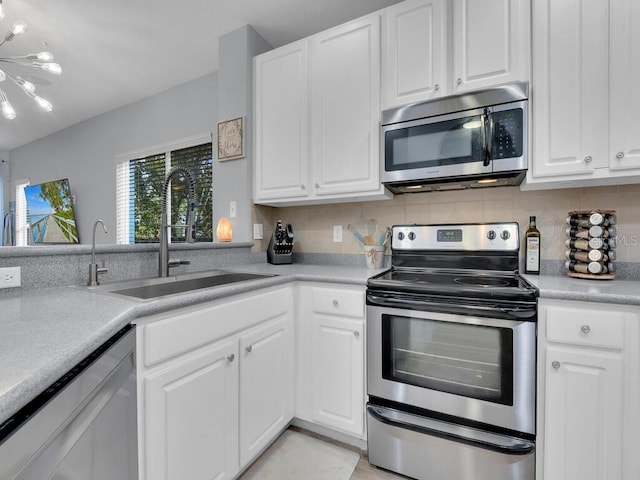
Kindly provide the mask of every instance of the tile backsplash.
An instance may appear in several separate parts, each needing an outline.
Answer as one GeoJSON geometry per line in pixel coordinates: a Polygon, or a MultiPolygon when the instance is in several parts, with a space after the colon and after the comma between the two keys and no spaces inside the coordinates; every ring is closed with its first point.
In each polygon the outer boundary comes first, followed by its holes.
{"type": "Polygon", "coordinates": [[[389,201],[273,208],[257,206],[254,210],[254,221],[265,222],[265,241],[254,244],[254,251],[264,250],[277,218],[294,225],[296,236],[294,252],[303,253],[354,254],[363,251],[346,227],[352,223],[362,231],[368,218],[374,218],[381,227],[406,223],[446,223],[515,221],[519,223],[522,237],[527,227],[530,215],[535,215],[542,238],[542,260],[565,260],[565,220],[570,210],[603,209],[616,210],[618,219],[617,232],[618,242],[617,253],[619,262],[640,262],[640,184],[632,185],[521,192],[519,187],[503,187],[464,191],[438,192],[400,195],[389,201]],[[343,243],[333,242],[333,225],[341,225],[343,229],[343,243]]]}

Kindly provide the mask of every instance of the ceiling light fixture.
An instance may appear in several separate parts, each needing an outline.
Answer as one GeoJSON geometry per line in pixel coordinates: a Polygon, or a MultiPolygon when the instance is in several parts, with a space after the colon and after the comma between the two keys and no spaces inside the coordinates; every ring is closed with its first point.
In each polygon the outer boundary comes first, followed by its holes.
{"type": "MultiPolygon", "coordinates": [[[[57,75],[61,74],[61,66],[57,63],[53,63],[54,56],[49,52],[40,52],[20,56],[4,57],[0,56],[0,63],[4,63],[35,68],[57,75]]],[[[53,108],[51,103],[47,100],[39,96],[35,92],[35,85],[19,76],[14,75],[0,68],[0,86],[6,79],[10,80],[24,92],[28,96],[36,102],[44,111],[51,112],[53,108]]],[[[0,42],[0,47],[6,43],[13,40],[17,36],[27,31],[27,24],[18,20],[0,42]]],[[[0,87],[0,107],[5,118],[11,120],[16,117],[16,113],[11,104],[5,92],[0,87]]],[[[0,18],[4,17],[4,13],[2,0],[0,0],[0,18]]]]}

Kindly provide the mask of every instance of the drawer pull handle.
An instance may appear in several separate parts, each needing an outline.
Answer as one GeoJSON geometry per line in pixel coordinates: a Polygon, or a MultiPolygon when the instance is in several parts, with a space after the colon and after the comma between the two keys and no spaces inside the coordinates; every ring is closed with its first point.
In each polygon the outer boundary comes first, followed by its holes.
{"type": "Polygon", "coordinates": [[[360,332],[356,330],[355,332],[354,330],[354,334],[355,338],[359,338],[360,334],[360,332]]]}
{"type": "Polygon", "coordinates": [[[251,353],[252,351],[252,345],[247,345],[249,346],[245,347],[245,351],[248,353],[251,353]]]}
{"type": "Polygon", "coordinates": [[[339,303],[337,299],[334,299],[332,302],[333,306],[337,308],[339,304],[339,303]]]}
{"type": "Polygon", "coordinates": [[[227,356],[227,360],[230,362],[233,362],[235,358],[235,355],[233,354],[231,354],[227,356]]]}
{"type": "Polygon", "coordinates": [[[589,334],[591,330],[590,326],[588,325],[583,325],[581,328],[582,333],[587,334],[589,334]]]}
{"type": "Polygon", "coordinates": [[[557,370],[558,369],[559,369],[561,365],[560,362],[556,361],[553,361],[551,365],[552,365],[553,368],[557,370]]]}

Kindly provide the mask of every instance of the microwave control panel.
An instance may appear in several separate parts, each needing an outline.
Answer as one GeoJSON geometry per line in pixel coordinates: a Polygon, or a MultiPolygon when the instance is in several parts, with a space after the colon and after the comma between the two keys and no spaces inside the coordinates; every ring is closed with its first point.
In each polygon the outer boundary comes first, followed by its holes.
{"type": "Polygon", "coordinates": [[[493,132],[492,155],[493,159],[522,157],[522,150],[523,110],[519,108],[493,112],[492,117],[494,128],[493,132]]]}

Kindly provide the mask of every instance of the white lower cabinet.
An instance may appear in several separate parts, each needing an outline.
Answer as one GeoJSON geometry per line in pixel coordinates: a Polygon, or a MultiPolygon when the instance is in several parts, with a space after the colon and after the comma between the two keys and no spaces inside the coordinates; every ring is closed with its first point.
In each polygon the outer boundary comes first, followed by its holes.
{"type": "Polygon", "coordinates": [[[639,352],[640,312],[638,308],[629,306],[540,299],[539,319],[537,480],[608,480],[612,479],[633,480],[640,478],[640,465],[636,453],[640,445],[640,418],[637,407],[640,403],[640,369],[639,352]]]}
{"type": "Polygon", "coordinates": [[[293,389],[293,345],[291,336],[290,317],[283,315],[240,336],[239,342],[240,362],[240,409],[239,413],[240,429],[240,468],[244,467],[260,453],[280,432],[289,422],[293,415],[294,404],[293,389]]]}
{"type": "Polygon", "coordinates": [[[144,378],[145,413],[145,436],[146,479],[176,479],[206,480],[231,478],[238,468],[237,438],[238,394],[238,362],[229,361],[235,356],[236,346],[234,342],[227,341],[204,348],[201,352],[170,363],[148,375],[144,378]]]}
{"type": "Polygon", "coordinates": [[[147,480],[214,480],[232,479],[268,445],[293,418],[293,300],[291,286],[272,291],[235,296],[229,299],[140,319],[137,346],[140,478],[147,480]]]}
{"type": "Polygon", "coordinates": [[[365,389],[364,384],[364,328],[365,310],[364,287],[343,285],[337,286],[306,285],[300,287],[299,294],[297,353],[297,394],[296,417],[361,439],[365,438],[364,423],[365,389]]]}

